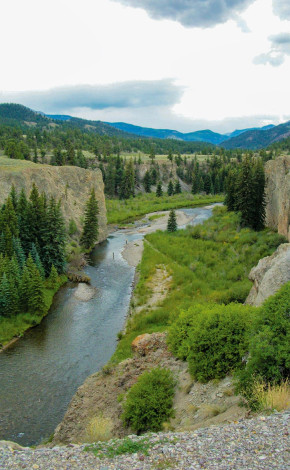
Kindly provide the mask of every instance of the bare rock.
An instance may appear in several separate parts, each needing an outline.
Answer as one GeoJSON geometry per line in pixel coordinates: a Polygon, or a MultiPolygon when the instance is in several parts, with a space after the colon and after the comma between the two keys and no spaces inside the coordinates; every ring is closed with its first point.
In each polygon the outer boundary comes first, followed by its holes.
{"type": "Polygon", "coordinates": [[[290,156],[282,156],[274,160],[268,161],[265,166],[266,186],[266,199],[267,203],[266,208],[266,225],[271,228],[278,230],[278,232],[286,237],[290,242],[290,163],[290,156]]]}
{"type": "Polygon", "coordinates": [[[153,333],[151,334],[143,334],[136,337],[133,341],[131,346],[134,353],[140,356],[145,356],[154,351],[161,349],[166,349],[166,333],[153,333]]]}
{"type": "Polygon", "coordinates": [[[67,223],[73,218],[79,230],[81,229],[81,219],[83,215],[86,203],[90,196],[91,191],[94,187],[99,209],[99,235],[98,242],[105,240],[107,236],[107,222],[103,178],[100,170],[93,171],[72,166],[65,166],[61,167],[45,165],[35,164],[31,162],[22,162],[20,167],[13,167],[5,164],[5,160],[1,161],[0,184],[0,205],[4,202],[11,190],[13,183],[18,192],[23,188],[28,196],[34,182],[36,184],[40,192],[44,191],[48,197],[52,196],[61,201],[61,206],[64,217],[67,223]]]}
{"type": "Polygon", "coordinates": [[[252,280],[254,284],[247,298],[245,303],[250,305],[259,306],[270,296],[276,293],[286,282],[290,281],[290,242],[279,246],[273,255],[264,258],[259,261],[258,265],[251,270],[249,275],[249,279],[252,280]]]}
{"type": "Polygon", "coordinates": [[[79,300],[84,301],[88,301],[93,298],[96,292],[96,288],[85,283],[79,283],[74,293],[74,297],[75,297],[79,300]]]}

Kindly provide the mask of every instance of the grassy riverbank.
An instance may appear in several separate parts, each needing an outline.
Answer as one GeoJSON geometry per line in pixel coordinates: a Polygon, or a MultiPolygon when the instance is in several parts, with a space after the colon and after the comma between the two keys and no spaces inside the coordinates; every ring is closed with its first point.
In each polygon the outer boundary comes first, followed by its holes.
{"type": "Polygon", "coordinates": [[[155,193],[151,193],[139,194],[134,198],[128,200],[110,199],[106,199],[107,217],[109,224],[117,224],[127,222],[131,222],[149,213],[154,212],[180,208],[201,206],[219,202],[223,202],[224,196],[222,195],[194,195],[185,192],[171,196],[165,195],[161,197],[156,197],[155,193]]]}
{"type": "Polygon", "coordinates": [[[58,283],[55,288],[45,288],[44,291],[45,308],[41,314],[24,313],[9,317],[0,317],[0,348],[4,346],[9,343],[14,338],[22,336],[25,331],[34,326],[38,325],[41,321],[47,314],[52,304],[54,296],[63,284],[67,281],[67,277],[64,275],[58,277],[58,283]]]}
{"type": "Polygon", "coordinates": [[[136,287],[132,303],[133,315],[128,322],[126,334],[121,337],[116,351],[112,358],[112,362],[119,362],[131,356],[131,341],[140,334],[166,330],[171,323],[178,317],[181,311],[187,309],[196,304],[206,303],[227,304],[231,302],[244,302],[252,285],[248,278],[249,271],[262,257],[270,255],[285,238],[267,229],[260,232],[255,232],[247,228],[241,229],[239,215],[232,213],[228,213],[224,207],[214,208],[214,216],[203,224],[196,227],[191,227],[171,234],[167,232],[157,232],[146,236],[143,257],[138,269],[140,277],[136,287]],[[153,293],[157,268],[161,268],[171,277],[170,286],[166,295],[157,307],[150,308],[150,299],[153,293]],[[135,308],[139,308],[139,313],[134,314],[135,308]]]}

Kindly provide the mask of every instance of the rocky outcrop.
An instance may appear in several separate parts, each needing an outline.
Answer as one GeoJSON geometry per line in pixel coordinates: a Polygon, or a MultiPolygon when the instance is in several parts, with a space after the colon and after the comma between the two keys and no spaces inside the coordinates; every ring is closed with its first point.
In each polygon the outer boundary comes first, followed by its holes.
{"type": "Polygon", "coordinates": [[[21,164],[17,165],[17,160],[12,163],[10,159],[1,159],[0,184],[0,205],[4,202],[10,191],[13,183],[18,192],[23,188],[28,195],[34,182],[40,191],[44,191],[48,196],[53,196],[61,201],[63,214],[68,225],[70,220],[74,220],[79,230],[81,226],[81,218],[83,217],[85,205],[90,195],[92,189],[94,187],[99,206],[99,242],[105,240],[107,236],[107,223],[104,190],[104,186],[101,171],[97,170],[93,171],[70,166],[57,167],[53,166],[34,164],[30,162],[21,161],[21,164]],[[10,160],[5,164],[6,160],[10,160]]]}
{"type": "Polygon", "coordinates": [[[286,282],[290,281],[290,242],[279,246],[273,255],[264,258],[259,261],[258,265],[251,270],[248,278],[253,281],[254,284],[246,300],[246,303],[251,305],[258,306],[262,304],[268,297],[276,293],[286,282]]]}
{"type": "Polygon", "coordinates": [[[268,161],[265,166],[266,184],[266,199],[267,203],[266,208],[266,225],[271,228],[278,230],[278,232],[286,237],[290,242],[290,163],[290,156],[282,156],[274,160],[268,161]]]}

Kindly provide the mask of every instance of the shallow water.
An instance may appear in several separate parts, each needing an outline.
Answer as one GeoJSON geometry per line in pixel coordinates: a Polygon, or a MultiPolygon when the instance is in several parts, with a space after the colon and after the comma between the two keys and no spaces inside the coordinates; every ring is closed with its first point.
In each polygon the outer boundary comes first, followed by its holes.
{"type": "MultiPolygon", "coordinates": [[[[143,238],[143,234],[133,233],[131,228],[130,233],[125,231],[117,231],[104,242],[94,249],[91,256],[91,265],[86,268],[86,272],[91,278],[91,284],[97,288],[96,295],[86,303],[74,298],[75,288],[64,287],[57,293],[49,313],[40,325],[30,330],[18,341],[0,355],[0,439],[11,440],[23,445],[32,445],[40,442],[51,434],[62,419],[72,397],[77,389],[89,375],[99,370],[110,358],[115,351],[117,334],[123,327],[129,305],[135,268],[129,266],[121,255],[124,245],[128,242],[143,238]]],[[[186,214],[195,217],[192,226],[202,222],[211,216],[211,209],[197,208],[183,210],[186,214]]]]}

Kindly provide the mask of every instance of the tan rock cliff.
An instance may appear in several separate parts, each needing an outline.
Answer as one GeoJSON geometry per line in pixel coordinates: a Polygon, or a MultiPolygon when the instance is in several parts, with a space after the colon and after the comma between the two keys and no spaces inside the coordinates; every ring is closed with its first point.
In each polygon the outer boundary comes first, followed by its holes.
{"type": "Polygon", "coordinates": [[[282,156],[274,160],[268,161],[265,166],[266,184],[266,199],[267,203],[266,208],[266,225],[271,228],[276,229],[290,241],[290,163],[290,156],[282,156]]]}
{"type": "Polygon", "coordinates": [[[44,191],[48,196],[53,196],[61,201],[62,209],[67,225],[72,218],[75,222],[80,230],[82,219],[86,202],[89,198],[92,189],[94,187],[99,206],[99,242],[107,238],[107,222],[103,178],[100,170],[93,171],[71,166],[56,167],[54,166],[34,164],[32,162],[14,161],[11,165],[11,160],[1,157],[0,166],[0,205],[4,202],[10,191],[13,183],[18,193],[23,188],[28,195],[34,182],[36,184],[40,192],[44,191]]]}

